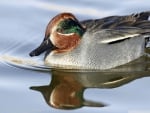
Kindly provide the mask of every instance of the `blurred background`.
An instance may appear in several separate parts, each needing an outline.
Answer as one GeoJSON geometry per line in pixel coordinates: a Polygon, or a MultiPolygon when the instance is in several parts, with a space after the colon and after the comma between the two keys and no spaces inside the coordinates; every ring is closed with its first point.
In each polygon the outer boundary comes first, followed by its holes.
{"type": "MultiPolygon", "coordinates": [[[[90,0],[79,0],[81,1],[73,0],[0,0],[0,55],[8,54],[7,55],[25,58],[29,58],[28,53],[35,48],[40,44],[44,37],[46,27],[51,18],[59,13],[64,12],[70,12],[74,14],[79,20],[100,18],[102,17],[114,15],[121,15],[137,13],[143,11],[150,11],[150,1],[148,0],[90,0]]],[[[112,89],[87,89],[84,94],[85,98],[93,100],[105,102],[111,104],[107,107],[101,108],[93,108],[85,107],[75,110],[70,110],[68,111],[55,109],[48,106],[40,93],[33,91],[28,88],[32,86],[48,85],[51,79],[50,73],[46,73],[22,69],[11,66],[4,63],[0,61],[0,113],[48,113],[52,112],[56,113],[59,112],[64,113],[68,112],[73,113],[84,112],[89,113],[93,112],[98,113],[127,113],[131,111],[150,111],[150,92],[149,88],[150,84],[150,77],[140,79],[118,88],[112,89]]],[[[32,58],[40,60],[43,56],[36,58],[32,58]]]]}

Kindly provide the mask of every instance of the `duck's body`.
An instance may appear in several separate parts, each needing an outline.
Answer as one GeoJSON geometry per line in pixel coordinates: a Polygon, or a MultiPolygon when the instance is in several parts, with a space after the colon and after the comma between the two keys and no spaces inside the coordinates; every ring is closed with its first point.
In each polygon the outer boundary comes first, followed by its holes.
{"type": "MultiPolygon", "coordinates": [[[[61,46],[56,46],[56,49],[55,49],[46,56],[45,60],[45,64],[49,66],[53,66],[66,68],[77,69],[108,69],[116,67],[125,64],[138,58],[144,55],[145,55],[146,42],[146,38],[150,36],[150,22],[148,19],[150,12],[144,12],[135,15],[123,16],[113,16],[95,20],[88,20],[80,22],[80,23],[75,19],[79,26],[76,30],[74,34],[69,33],[64,31],[60,30],[61,32],[58,31],[58,34],[63,33],[67,36],[69,37],[69,35],[73,37],[76,32],[77,32],[76,39],[73,43],[70,44],[71,40],[67,39],[69,43],[69,45],[67,46],[63,46],[61,49],[61,46]],[[78,31],[76,31],[82,29],[84,29],[78,33],[78,31]],[[72,45],[74,46],[69,46],[72,45]]],[[[55,36],[57,36],[51,33],[53,30],[50,33],[52,34],[50,39],[52,42],[52,44],[56,45],[55,36]]],[[[48,27],[51,25],[48,25],[47,29],[51,29],[48,27]]],[[[59,15],[54,18],[52,19],[54,19],[59,16],[59,15]]],[[[32,55],[30,56],[34,56],[36,55],[32,55]]],[[[61,39],[61,37],[58,38],[61,39]]],[[[75,24],[74,22],[73,25],[75,24]]],[[[58,28],[56,31],[57,32],[58,28]]],[[[51,36],[46,36],[49,37],[51,36]]],[[[32,52],[33,53],[36,51],[32,52]]]]}
{"type": "Polygon", "coordinates": [[[73,50],[67,53],[51,54],[48,55],[45,60],[46,65],[51,66],[61,67],[65,68],[78,69],[107,69],[115,67],[129,62],[143,55],[144,55],[145,43],[145,39],[141,37],[133,38],[129,40],[114,44],[106,45],[108,44],[101,44],[99,39],[100,37],[95,38],[94,36],[100,34],[98,33],[94,34],[85,33],[79,46],[73,50]],[[94,40],[92,39],[90,38],[94,38],[94,40]],[[87,40],[89,41],[84,41],[87,40]]]}

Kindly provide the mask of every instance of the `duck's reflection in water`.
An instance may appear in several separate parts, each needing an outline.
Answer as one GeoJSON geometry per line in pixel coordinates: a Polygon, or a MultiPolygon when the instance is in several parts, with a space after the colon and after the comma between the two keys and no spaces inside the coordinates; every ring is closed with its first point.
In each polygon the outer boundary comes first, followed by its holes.
{"type": "Polygon", "coordinates": [[[149,59],[145,58],[141,58],[141,59],[127,65],[118,67],[118,68],[107,71],[95,71],[89,70],[91,71],[81,70],[65,70],[55,69],[51,70],[52,79],[50,84],[46,86],[32,87],[31,88],[31,89],[39,91],[42,93],[47,103],[48,104],[53,107],[61,109],[72,109],[79,108],[83,106],[87,106],[102,107],[106,105],[100,102],[95,102],[87,100],[84,99],[83,94],[85,89],[88,88],[115,88],[121,86],[134,80],[138,78],[149,76],[150,76],[150,70],[149,59]],[[147,63],[141,64],[143,61],[147,60],[147,63]]]}

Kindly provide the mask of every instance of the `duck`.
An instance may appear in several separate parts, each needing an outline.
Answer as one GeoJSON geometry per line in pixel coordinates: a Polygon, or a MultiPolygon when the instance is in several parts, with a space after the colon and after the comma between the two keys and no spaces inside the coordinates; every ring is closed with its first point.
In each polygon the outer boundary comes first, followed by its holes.
{"type": "Polygon", "coordinates": [[[145,52],[145,48],[148,48],[148,44],[150,41],[150,22],[149,18],[150,14],[150,11],[143,12],[122,16],[110,16],[97,19],[91,19],[79,21],[72,13],[68,12],[63,12],[57,15],[51,19],[46,28],[45,37],[40,46],[35,49],[28,54],[32,57],[37,56],[45,52],[46,52],[44,60],[45,65],[49,67],[53,67],[69,69],[92,69],[105,70],[115,68],[119,66],[124,65],[133,61],[143,56],[147,55],[145,52]]]}

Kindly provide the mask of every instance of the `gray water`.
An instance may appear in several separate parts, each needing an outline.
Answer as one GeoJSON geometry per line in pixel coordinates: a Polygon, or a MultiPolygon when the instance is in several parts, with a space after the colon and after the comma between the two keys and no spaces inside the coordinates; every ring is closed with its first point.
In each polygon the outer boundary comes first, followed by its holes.
{"type": "MultiPolygon", "coordinates": [[[[84,91],[84,98],[90,100],[98,102],[106,103],[108,105],[104,107],[82,107],[78,109],[72,110],[62,110],[51,107],[46,103],[41,93],[31,90],[30,87],[49,85],[51,80],[52,72],[47,72],[30,70],[18,68],[15,67],[2,62],[0,62],[0,113],[44,113],[57,112],[64,113],[68,112],[73,113],[84,112],[89,113],[93,112],[98,113],[150,113],[150,88],[149,90],[150,82],[149,71],[138,73],[138,76],[134,76],[133,78],[126,82],[121,83],[120,85],[116,85],[112,88],[107,87],[103,87],[103,84],[97,85],[94,78],[99,78],[97,82],[110,82],[110,79],[115,81],[117,79],[112,78],[108,79],[110,76],[106,79],[106,78],[93,73],[86,73],[88,76],[91,75],[88,82],[83,82],[86,87],[91,87],[84,91]]],[[[39,45],[39,44],[43,39],[46,26],[50,19],[60,12],[68,11],[75,14],[79,20],[94,18],[98,18],[111,15],[118,15],[130,14],[138,12],[150,10],[150,0],[126,0],[122,1],[118,0],[111,0],[107,1],[97,0],[81,0],[78,2],[75,0],[57,0],[53,1],[43,0],[1,0],[0,3],[0,43],[0,55],[14,56],[19,57],[26,59],[38,60],[42,61],[43,56],[36,58],[30,58],[28,55],[29,52],[39,45]]],[[[131,74],[127,73],[126,72],[125,76],[127,77],[131,74]]],[[[78,80],[85,80],[84,78],[80,79],[80,75],[78,80]]],[[[78,74],[85,74],[84,72],[82,73],[76,73],[78,74]]],[[[119,75],[119,77],[125,75],[119,75]]],[[[135,73],[132,75],[136,75],[135,73]]]]}

